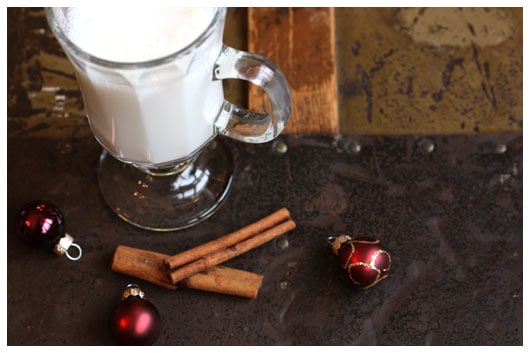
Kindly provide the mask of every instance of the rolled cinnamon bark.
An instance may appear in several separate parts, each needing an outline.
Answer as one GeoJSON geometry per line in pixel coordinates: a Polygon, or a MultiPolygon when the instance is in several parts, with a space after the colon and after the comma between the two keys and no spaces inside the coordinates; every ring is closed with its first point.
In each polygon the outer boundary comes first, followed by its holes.
{"type": "Polygon", "coordinates": [[[219,266],[211,267],[206,271],[200,272],[190,276],[175,284],[171,283],[166,272],[164,262],[169,256],[161,253],[120,245],[115,249],[111,267],[113,271],[121,273],[150,282],[169,289],[187,288],[239,296],[249,298],[256,298],[262,283],[263,276],[255,273],[219,266]]]}
{"type": "Polygon", "coordinates": [[[282,208],[261,219],[238,230],[198,246],[175,255],[169,257],[164,261],[168,271],[176,269],[177,267],[185,265],[202,257],[227,248],[277,225],[289,219],[290,218],[290,214],[287,208],[282,208]]]}
{"type": "MultiPolygon", "coordinates": [[[[269,241],[295,228],[296,224],[291,220],[287,220],[254,236],[222,250],[214,252],[196,260],[173,271],[169,271],[168,275],[171,280],[171,283],[175,284],[195,274],[206,270],[212,267],[220,264],[264,244],[269,241]]],[[[178,258],[178,254],[172,257],[174,258],[178,258]]]]}

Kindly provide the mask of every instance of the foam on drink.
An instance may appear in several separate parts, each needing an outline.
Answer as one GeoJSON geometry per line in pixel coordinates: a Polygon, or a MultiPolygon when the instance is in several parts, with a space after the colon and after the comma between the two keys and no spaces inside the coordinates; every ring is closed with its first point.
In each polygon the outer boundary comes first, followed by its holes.
{"type": "MultiPolygon", "coordinates": [[[[102,67],[88,62],[83,65],[74,65],[87,110],[91,128],[95,136],[102,145],[123,160],[146,164],[160,164],[187,157],[214,136],[213,121],[217,115],[224,99],[221,81],[212,81],[213,65],[221,49],[222,41],[222,25],[219,30],[198,48],[179,56],[172,61],[155,67],[119,68],[102,67]]],[[[163,8],[121,9],[103,13],[92,8],[76,8],[67,10],[63,25],[70,40],[87,53],[99,58],[122,63],[143,62],[167,56],[187,47],[206,30],[214,18],[215,10],[210,8],[163,8]]]]}
{"type": "Polygon", "coordinates": [[[122,62],[135,62],[152,60],[169,55],[187,46],[205,30],[212,20],[214,13],[213,8],[119,8],[102,10],[98,7],[81,8],[69,8],[65,20],[65,31],[69,39],[85,51],[97,57],[111,61],[122,62]]]}

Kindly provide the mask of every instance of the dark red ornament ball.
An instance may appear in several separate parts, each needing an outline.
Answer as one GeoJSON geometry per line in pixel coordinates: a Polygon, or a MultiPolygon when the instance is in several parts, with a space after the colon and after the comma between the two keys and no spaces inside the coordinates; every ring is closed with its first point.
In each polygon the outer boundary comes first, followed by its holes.
{"type": "Polygon", "coordinates": [[[346,279],[359,288],[369,288],[375,285],[387,277],[391,266],[391,259],[390,255],[383,247],[380,241],[369,237],[359,237],[352,239],[348,236],[340,236],[335,239],[336,242],[334,250],[338,256],[342,274],[346,279]]]}
{"type": "Polygon", "coordinates": [[[39,200],[29,202],[25,205],[16,213],[15,224],[17,236],[26,244],[37,247],[49,248],[53,248],[57,241],[65,235],[65,227],[63,214],[57,206],[50,202],[39,200]]]}
{"type": "Polygon", "coordinates": [[[161,321],[159,312],[153,304],[147,300],[143,299],[138,296],[129,296],[118,304],[113,311],[111,317],[111,333],[115,341],[121,345],[152,345],[156,340],[160,333],[161,327],[160,323],[161,321]]]}

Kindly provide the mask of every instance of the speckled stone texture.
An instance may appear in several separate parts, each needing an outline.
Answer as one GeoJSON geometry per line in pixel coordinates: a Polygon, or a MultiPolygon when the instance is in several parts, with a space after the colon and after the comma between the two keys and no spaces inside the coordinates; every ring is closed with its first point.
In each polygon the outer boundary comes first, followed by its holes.
{"type": "Polygon", "coordinates": [[[107,320],[127,283],[137,282],[162,315],[162,333],[156,344],[169,345],[522,345],[523,320],[522,136],[506,135],[463,137],[359,137],[361,151],[351,153],[353,137],[280,137],[289,147],[285,154],[276,153],[275,144],[251,145],[228,142],[237,164],[233,188],[225,204],[213,217],[193,228],[179,232],[157,233],[138,229],[120,220],[104,203],[97,186],[97,165],[100,148],[92,138],[62,140],[52,139],[8,139],[7,266],[7,345],[112,345],[107,320]],[[295,230],[282,237],[290,245],[270,243],[227,262],[226,266],[264,274],[263,285],[256,300],[184,289],[175,292],[110,271],[111,257],[118,244],[166,253],[177,253],[237,229],[285,205],[298,225],[295,230]],[[81,260],[75,263],[47,252],[25,247],[15,236],[12,221],[18,207],[33,198],[49,199],[64,210],[66,229],[85,250],[81,260]],[[393,257],[389,278],[367,291],[353,288],[341,278],[326,237],[345,233],[379,238],[393,257]]]}

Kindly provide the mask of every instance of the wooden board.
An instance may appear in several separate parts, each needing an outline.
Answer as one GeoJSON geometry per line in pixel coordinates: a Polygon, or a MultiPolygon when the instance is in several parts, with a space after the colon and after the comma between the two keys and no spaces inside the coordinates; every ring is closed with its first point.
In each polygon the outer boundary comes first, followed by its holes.
{"type": "MultiPolygon", "coordinates": [[[[284,132],[294,134],[338,133],[338,115],[335,41],[334,28],[334,8],[249,8],[248,17],[248,51],[265,56],[281,68],[288,80],[292,91],[293,107],[291,118],[284,132]]],[[[250,109],[262,111],[268,110],[268,101],[263,91],[255,86],[250,86],[249,91],[249,105],[250,109]]]]}

